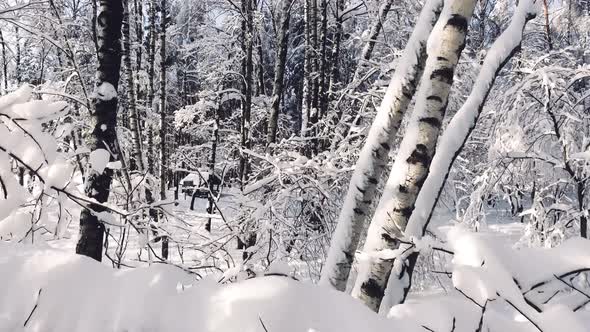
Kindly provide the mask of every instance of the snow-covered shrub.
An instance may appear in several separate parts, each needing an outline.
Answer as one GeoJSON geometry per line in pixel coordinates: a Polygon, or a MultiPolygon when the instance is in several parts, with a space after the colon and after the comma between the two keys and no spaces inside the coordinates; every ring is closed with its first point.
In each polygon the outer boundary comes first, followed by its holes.
{"type": "Polygon", "coordinates": [[[68,224],[77,218],[75,205],[82,202],[77,201],[79,192],[77,186],[81,183],[75,176],[74,160],[77,153],[71,146],[73,125],[62,119],[67,119],[68,107],[65,102],[54,102],[42,100],[32,100],[32,87],[24,86],[18,90],[0,98],[0,174],[0,239],[23,242],[34,242],[40,239],[56,238],[70,235],[65,232],[68,224]]]}

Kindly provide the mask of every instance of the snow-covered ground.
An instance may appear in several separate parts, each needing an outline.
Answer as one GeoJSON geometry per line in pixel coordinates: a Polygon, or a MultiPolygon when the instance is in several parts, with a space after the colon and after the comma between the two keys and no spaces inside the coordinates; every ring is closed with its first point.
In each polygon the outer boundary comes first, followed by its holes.
{"type": "MultiPolygon", "coordinates": [[[[232,283],[226,277],[239,275],[230,265],[223,274],[219,271],[198,277],[172,264],[150,264],[137,261],[137,268],[112,269],[110,260],[99,263],[74,253],[77,231],[77,223],[71,222],[66,233],[70,236],[33,244],[0,242],[0,331],[275,331],[351,331],[475,331],[480,324],[494,331],[536,331],[535,323],[542,331],[587,331],[585,323],[590,322],[590,311],[585,309],[586,296],[569,289],[556,276],[564,276],[564,281],[575,285],[586,281],[572,278],[568,272],[590,267],[590,242],[582,239],[573,239],[554,249],[514,248],[524,231],[522,224],[513,221],[502,211],[488,218],[488,225],[473,233],[450,223],[450,215],[440,214],[432,223],[441,235],[440,241],[425,242],[422,246],[440,246],[455,253],[442,263],[453,275],[444,291],[435,287],[413,293],[405,304],[394,307],[387,316],[375,314],[348,295],[307,281],[272,275],[274,271],[285,272],[285,267],[273,266],[264,274],[250,280],[241,275],[232,283]],[[526,301],[536,304],[542,312],[535,311],[526,301]],[[547,296],[557,290],[563,290],[558,296],[547,296]]],[[[174,209],[177,214],[200,234],[204,224],[203,213],[206,202],[200,199],[194,212],[188,209],[190,201],[182,199],[174,209]]],[[[224,232],[222,219],[214,219],[212,237],[224,232]]],[[[190,266],[189,257],[197,259],[198,254],[186,249],[183,266],[190,266]]],[[[222,198],[228,212],[235,197],[227,195],[222,198]]],[[[171,248],[172,263],[180,265],[178,252],[171,248]]],[[[139,253],[138,245],[128,247],[130,257],[139,253]]],[[[230,253],[238,262],[240,251],[230,253]]]]}

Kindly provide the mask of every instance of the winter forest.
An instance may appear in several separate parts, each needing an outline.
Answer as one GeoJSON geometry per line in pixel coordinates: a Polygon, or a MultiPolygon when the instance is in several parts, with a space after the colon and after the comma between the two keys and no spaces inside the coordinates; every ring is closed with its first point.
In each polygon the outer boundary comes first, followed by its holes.
{"type": "Polygon", "coordinates": [[[76,331],[413,332],[562,332],[590,332],[590,94],[590,0],[0,0],[0,331],[76,331]]]}

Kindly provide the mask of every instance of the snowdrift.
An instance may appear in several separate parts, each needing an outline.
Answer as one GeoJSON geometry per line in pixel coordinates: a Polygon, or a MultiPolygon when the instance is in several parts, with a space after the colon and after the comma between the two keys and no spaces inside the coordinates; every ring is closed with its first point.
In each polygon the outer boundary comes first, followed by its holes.
{"type": "Polygon", "coordinates": [[[85,257],[57,250],[0,242],[0,331],[85,331],[170,331],[295,332],[420,331],[424,329],[377,315],[347,295],[330,289],[284,277],[260,277],[222,286],[209,279],[196,281],[188,274],[172,266],[156,264],[151,267],[120,271],[85,257]]]}
{"type": "Polygon", "coordinates": [[[590,313],[588,306],[590,299],[585,271],[590,270],[590,241],[574,237],[555,248],[516,248],[494,233],[472,233],[458,226],[449,230],[447,245],[455,253],[449,267],[452,289],[427,295],[416,293],[406,303],[393,307],[387,316],[377,315],[348,295],[329,288],[278,276],[259,277],[229,284],[220,284],[211,277],[196,281],[193,276],[174,266],[159,264],[134,269],[118,270],[70,252],[46,247],[0,242],[0,331],[48,331],[69,332],[118,331],[281,332],[356,332],[360,331],[383,332],[443,331],[580,332],[589,331],[590,313]]]}

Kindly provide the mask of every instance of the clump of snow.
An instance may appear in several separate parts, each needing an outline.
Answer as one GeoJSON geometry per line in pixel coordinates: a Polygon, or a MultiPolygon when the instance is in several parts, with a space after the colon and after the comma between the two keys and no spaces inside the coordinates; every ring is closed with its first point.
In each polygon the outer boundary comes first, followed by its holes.
{"type": "Polygon", "coordinates": [[[122,164],[121,161],[115,161],[113,162],[109,162],[106,167],[110,169],[117,170],[121,169],[122,168],[122,164]]]}
{"type": "Polygon", "coordinates": [[[107,82],[102,82],[96,89],[95,93],[97,98],[104,101],[108,101],[117,98],[117,91],[113,85],[107,82]]]}
{"type": "Polygon", "coordinates": [[[45,177],[45,187],[48,188],[54,187],[60,189],[66,186],[71,179],[73,175],[74,169],[73,165],[62,158],[59,158],[55,161],[46,169],[44,179],[45,177]]]}
{"type": "Polygon", "coordinates": [[[103,149],[97,149],[93,151],[92,151],[89,156],[89,161],[91,168],[100,174],[102,174],[109,162],[110,157],[110,153],[107,150],[103,149]]]}

